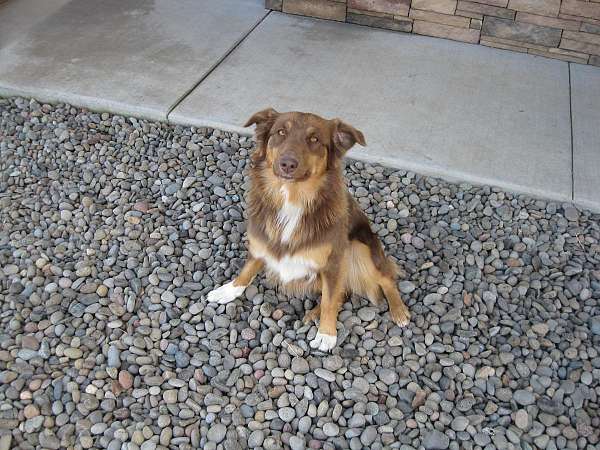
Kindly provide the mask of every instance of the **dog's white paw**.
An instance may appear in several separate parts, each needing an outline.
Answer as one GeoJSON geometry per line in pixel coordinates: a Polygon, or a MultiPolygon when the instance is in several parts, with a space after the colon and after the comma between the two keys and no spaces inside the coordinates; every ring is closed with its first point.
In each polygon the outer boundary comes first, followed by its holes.
{"type": "Polygon", "coordinates": [[[208,293],[207,300],[210,302],[215,302],[221,304],[225,304],[230,302],[234,300],[242,294],[245,290],[245,286],[234,286],[232,281],[208,293]]]}
{"type": "Polygon", "coordinates": [[[337,335],[333,335],[323,334],[318,331],[315,337],[310,343],[310,346],[314,349],[319,349],[320,351],[327,352],[333,349],[336,345],[337,339],[337,335]]]}

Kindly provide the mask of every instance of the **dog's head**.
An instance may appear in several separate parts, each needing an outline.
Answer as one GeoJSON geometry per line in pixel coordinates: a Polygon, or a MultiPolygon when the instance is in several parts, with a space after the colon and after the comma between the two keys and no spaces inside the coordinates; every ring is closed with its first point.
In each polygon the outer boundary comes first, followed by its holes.
{"type": "Polygon", "coordinates": [[[314,114],[298,112],[280,113],[270,108],[256,113],[248,120],[244,126],[256,125],[257,148],[251,157],[255,164],[263,164],[266,168],[271,167],[275,175],[282,179],[290,181],[301,181],[320,176],[328,170],[333,170],[339,167],[339,162],[347,151],[356,143],[366,146],[363,133],[338,119],[327,120],[314,114]]]}

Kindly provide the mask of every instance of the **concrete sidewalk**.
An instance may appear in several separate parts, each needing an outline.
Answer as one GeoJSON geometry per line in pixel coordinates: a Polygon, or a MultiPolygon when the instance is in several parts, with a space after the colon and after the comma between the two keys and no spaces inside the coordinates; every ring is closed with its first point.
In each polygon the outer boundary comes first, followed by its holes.
{"type": "Polygon", "coordinates": [[[145,2],[127,2],[53,1],[56,6],[22,17],[15,0],[0,5],[0,21],[9,16],[21,24],[0,34],[0,94],[33,96],[45,101],[65,101],[77,105],[193,125],[218,127],[243,133],[251,132],[240,127],[252,112],[270,105],[281,110],[310,110],[328,117],[339,116],[363,130],[370,146],[353,150],[351,156],[446,178],[489,184],[600,210],[600,72],[598,68],[432,38],[267,12],[262,8],[262,1],[216,0],[174,2],[158,0],[149,8],[145,2]]]}
{"type": "Polygon", "coordinates": [[[47,0],[25,0],[27,5],[21,5],[20,1],[11,0],[0,6],[0,23],[5,15],[20,23],[18,27],[8,27],[0,37],[0,94],[32,96],[48,101],[61,101],[98,110],[105,110],[166,121],[169,110],[196,85],[199,79],[213,69],[221,60],[267,13],[261,0],[244,1],[232,0],[180,0],[175,3],[168,0],[144,1],[96,0],[50,1],[58,5],[47,13],[38,7],[47,0]]]}

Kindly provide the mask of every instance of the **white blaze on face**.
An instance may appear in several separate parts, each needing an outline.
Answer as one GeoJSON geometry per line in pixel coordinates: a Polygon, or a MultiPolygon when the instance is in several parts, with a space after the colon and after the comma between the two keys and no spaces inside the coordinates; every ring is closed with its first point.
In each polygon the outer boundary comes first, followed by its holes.
{"type": "Polygon", "coordinates": [[[303,215],[303,208],[294,204],[289,201],[289,193],[286,187],[282,185],[281,190],[284,199],[284,203],[281,209],[278,213],[277,219],[282,228],[281,241],[285,243],[289,242],[303,215]]]}

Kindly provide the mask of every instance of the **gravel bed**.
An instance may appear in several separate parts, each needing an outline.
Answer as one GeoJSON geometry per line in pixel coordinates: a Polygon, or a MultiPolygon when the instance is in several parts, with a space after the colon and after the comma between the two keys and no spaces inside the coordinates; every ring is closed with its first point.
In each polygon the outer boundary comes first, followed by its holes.
{"type": "Polygon", "coordinates": [[[346,169],[350,187],[405,274],[399,285],[413,316],[409,326],[401,330],[390,321],[388,312],[354,296],[339,315],[339,344],[330,355],[311,350],[308,344],[318,330],[300,323],[305,309],[313,306],[317,298],[285,298],[258,279],[242,299],[224,306],[207,305],[205,295],[214,287],[232,279],[246,256],[244,241],[244,174],[252,140],[222,131],[176,126],[14,98],[0,100],[0,448],[217,449],[447,449],[594,449],[600,440],[600,216],[574,207],[507,193],[493,188],[450,183],[409,172],[349,161],[346,169]]]}

